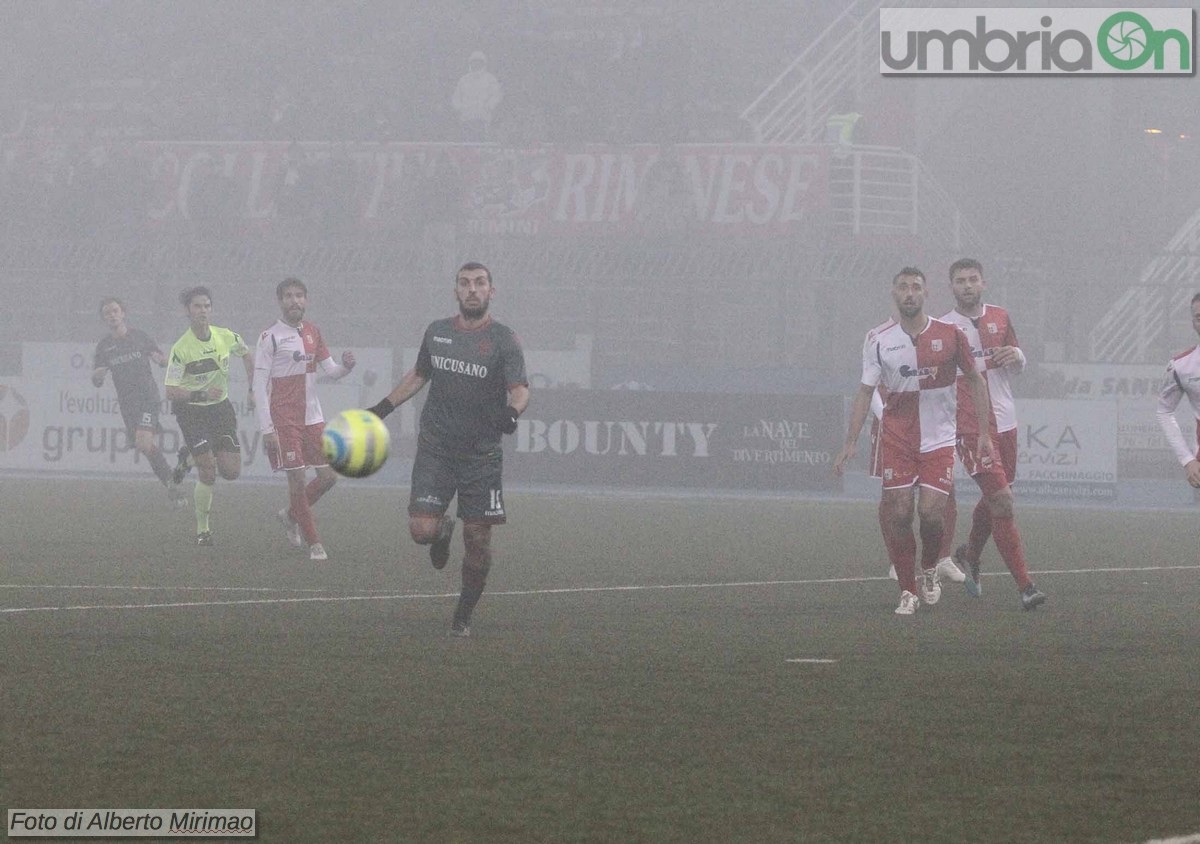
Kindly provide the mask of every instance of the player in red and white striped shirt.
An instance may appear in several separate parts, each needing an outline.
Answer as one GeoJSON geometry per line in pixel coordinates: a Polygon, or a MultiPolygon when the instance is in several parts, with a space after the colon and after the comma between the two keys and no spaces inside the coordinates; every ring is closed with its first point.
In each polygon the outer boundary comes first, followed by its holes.
{"type": "MultiPolygon", "coordinates": [[[[942,515],[948,493],[952,489],[957,407],[957,373],[961,370],[971,388],[971,400],[980,416],[987,412],[986,384],[974,367],[965,335],[953,325],[931,318],[923,312],[927,289],[922,272],[906,266],[892,280],[892,295],[900,319],[871,338],[859,389],[855,397],[846,442],[834,462],[834,472],[841,474],[847,461],[853,456],[877,386],[886,397],[880,430],[880,462],[883,490],[879,507],[883,537],[898,576],[901,593],[897,614],[913,614],[918,606],[916,572],[916,541],[913,531],[913,489],[918,489],[917,506],[922,541],[920,594],[927,604],[937,603],[941,593],[937,564],[943,526],[942,515]]],[[[990,458],[993,447],[986,429],[978,434],[977,451],[990,458]]]]}
{"type": "MultiPolygon", "coordinates": [[[[877,388],[873,394],[870,406],[871,418],[869,468],[869,476],[875,478],[882,478],[880,428],[885,400],[882,386],[877,388]]],[[[945,544],[953,539],[953,523],[947,519],[946,533],[950,539],[944,539],[940,558],[937,564],[939,577],[962,583],[966,577],[954,563],[945,544]]],[[[895,318],[890,318],[868,331],[864,340],[863,351],[863,364],[865,372],[869,364],[869,359],[873,353],[873,340],[880,333],[893,327],[896,323],[895,318]]],[[[889,576],[893,581],[898,579],[894,565],[889,567],[889,576]]],[[[953,504],[953,492],[947,505],[949,510],[953,504]]]]}
{"type": "MultiPolygon", "coordinates": [[[[1200,408],[1200,346],[1195,346],[1174,356],[1167,366],[1165,379],[1159,395],[1156,411],[1156,417],[1166,439],[1184,470],[1187,481],[1194,488],[1200,488],[1200,408]],[[1186,395],[1196,420],[1194,440],[1189,444],[1175,416],[1176,408],[1186,395]]],[[[1190,308],[1193,329],[1200,335],[1200,293],[1196,293],[1191,299],[1190,308]]]]}
{"type": "MultiPolygon", "coordinates": [[[[870,407],[872,421],[870,435],[871,452],[869,458],[869,473],[871,477],[882,478],[882,472],[880,464],[880,427],[885,399],[882,389],[878,386],[872,396],[870,407]]],[[[869,330],[865,337],[863,347],[863,371],[870,365],[870,359],[874,353],[874,340],[881,333],[895,326],[897,321],[893,318],[887,320],[869,330]]]]}
{"type": "Polygon", "coordinates": [[[324,419],[316,391],[317,365],[330,377],[339,378],[350,372],[356,363],[353,353],[345,350],[340,364],[333,359],[317,326],[303,320],[307,303],[307,288],[298,278],[286,278],[276,289],[281,319],[260,334],[256,347],[253,386],[264,447],[273,468],[287,472],[290,505],[278,514],[293,545],[309,544],[310,559],[320,561],[328,558],[317,532],[312,506],[336,483],[336,473],[327,465],[322,446],[324,419]],[[306,469],[312,467],[317,476],[306,485],[306,469]]]}
{"type": "MultiPolygon", "coordinates": [[[[955,549],[954,559],[967,575],[965,583],[969,595],[980,596],[979,557],[990,535],[1020,591],[1022,608],[1032,610],[1047,600],[1029,578],[1022,541],[1014,518],[1011,485],[1016,475],[1017,439],[1015,406],[1010,376],[1023,371],[1026,361],[1006,310],[983,302],[985,284],[981,263],[968,257],[954,262],[949,271],[951,289],[957,307],[941,318],[958,326],[968,338],[975,366],[986,382],[990,399],[988,412],[981,417],[961,401],[967,384],[959,378],[960,396],[957,449],[961,463],[983,493],[974,510],[968,542],[955,549]],[[980,430],[995,430],[1000,461],[984,460],[974,452],[974,442],[980,430]]],[[[946,519],[951,536],[955,516],[946,519]]],[[[954,501],[952,495],[947,510],[954,513],[954,501]]]]}

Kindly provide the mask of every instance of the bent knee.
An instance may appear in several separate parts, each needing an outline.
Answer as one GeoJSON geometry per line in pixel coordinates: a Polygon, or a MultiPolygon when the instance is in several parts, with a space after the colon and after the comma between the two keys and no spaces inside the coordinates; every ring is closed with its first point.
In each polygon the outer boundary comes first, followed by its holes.
{"type": "Polygon", "coordinates": [[[435,541],[438,535],[441,517],[429,516],[412,516],[409,525],[411,538],[418,544],[430,544],[435,541]]]}
{"type": "Polygon", "coordinates": [[[1013,508],[1014,500],[1010,490],[1007,488],[988,497],[988,504],[990,515],[994,518],[1011,518],[1013,515],[1013,508]]]}

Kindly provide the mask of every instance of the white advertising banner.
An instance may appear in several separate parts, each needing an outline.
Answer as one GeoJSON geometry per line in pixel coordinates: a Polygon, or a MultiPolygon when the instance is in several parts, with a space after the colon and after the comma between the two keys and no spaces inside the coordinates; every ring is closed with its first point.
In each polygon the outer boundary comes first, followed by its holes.
{"type": "Polygon", "coordinates": [[[1114,399],[1100,399],[1089,402],[1062,400],[1025,400],[1019,403],[1017,490],[1021,496],[1032,495],[1069,499],[1107,500],[1115,498],[1118,473],[1117,460],[1118,402],[1114,399]]]}
{"type": "MultiPolygon", "coordinates": [[[[126,432],[111,379],[101,389],[91,386],[92,344],[53,343],[25,343],[22,349],[22,377],[0,379],[0,470],[77,474],[96,473],[148,473],[148,466],[126,432]]],[[[392,381],[391,349],[355,349],[358,365],[343,381],[320,383],[319,394],[326,419],[343,410],[364,406],[368,399],[373,402],[392,381]]],[[[235,366],[231,371],[231,396],[238,414],[238,430],[243,452],[243,477],[268,477],[273,473],[264,456],[256,418],[246,405],[245,371],[235,366]]],[[[159,446],[170,460],[183,441],[167,401],[161,403],[159,446]]]]}
{"type": "MultiPolygon", "coordinates": [[[[6,378],[0,380],[0,430],[4,437],[0,447],[0,469],[71,474],[92,473],[140,473],[149,471],[145,460],[127,434],[112,387],[96,389],[89,384],[6,378]]],[[[243,477],[269,476],[273,473],[264,457],[256,417],[248,411],[244,398],[233,402],[238,413],[238,434],[243,449],[243,477]]],[[[328,418],[341,410],[361,406],[359,386],[330,384],[321,386],[322,408],[328,418]]],[[[168,405],[164,400],[160,412],[161,431],[157,441],[170,462],[183,441],[168,405]]]]}
{"type": "Polygon", "coordinates": [[[1063,397],[1071,399],[1123,399],[1156,396],[1161,388],[1166,372],[1166,360],[1161,364],[1117,364],[1039,363],[1038,367],[1044,371],[1060,374],[1063,379],[1063,397]]]}
{"type": "MultiPolygon", "coordinates": [[[[1117,400],[1118,422],[1117,440],[1119,476],[1123,479],[1173,479],[1177,477],[1179,466],[1162,433],[1156,417],[1157,398],[1166,378],[1166,359],[1160,364],[1099,364],[1057,363],[1039,364],[1040,369],[1062,375],[1063,398],[1088,402],[1117,400]]],[[[1186,399],[1175,412],[1186,437],[1192,438],[1196,422],[1186,399]]]]}

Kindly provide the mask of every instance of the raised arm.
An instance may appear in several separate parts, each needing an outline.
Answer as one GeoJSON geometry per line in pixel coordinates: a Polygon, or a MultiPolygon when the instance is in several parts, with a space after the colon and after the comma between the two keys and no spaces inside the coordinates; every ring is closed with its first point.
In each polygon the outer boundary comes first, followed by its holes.
{"type": "Polygon", "coordinates": [[[336,380],[341,378],[350,373],[353,369],[356,363],[356,359],[352,351],[347,350],[342,353],[340,364],[330,355],[322,359],[318,362],[326,376],[336,380]]]}
{"type": "Polygon", "coordinates": [[[381,418],[385,418],[396,408],[415,395],[424,387],[428,380],[425,376],[418,375],[415,367],[408,371],[388,395],[368,410],[381,418]]]}

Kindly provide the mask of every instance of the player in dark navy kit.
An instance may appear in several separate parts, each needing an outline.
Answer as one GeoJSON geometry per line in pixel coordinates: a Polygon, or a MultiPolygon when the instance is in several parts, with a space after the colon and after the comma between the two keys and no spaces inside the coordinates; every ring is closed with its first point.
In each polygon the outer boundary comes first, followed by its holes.
{"type": "Polygon", "coordinates": [[[455,520],[446,513],[453,498],[458,495],[457,516],[463,523],[465,553],[462,566],[462,587],[451,625],[452,636],[469,636],[471,615],[483,592],[491,561],[491,527],[506,522],[501,483],[502,467],[501,435],[516,431],[518,416],[526,409],[530,396],[521,343],[513,331],[493,320],[487,310],[495,291],[489,269],[478,262],[465,263],[456,274],[454,290],[460,314],[434,322],[426,329],[416,364],[386,397],[369,410],[383,418],[431,382],[430,391],[421,415],[417,452],[413,467],[409,509],[411,537],[419,544],[429,544],[431,563],[439,570],[447,564],[455,520]]]}
{"type": "Polygon", "coordinates": [[[101,387],[110,371],[128,436],[167,490],[168,499],[181,505],[186,499],[156,441],[161,429],[159,420],[160,394],[150,367],[151,360],[160,367],[166,367],[166,357],[156,342],[142,331],[128,327],[123,302],[116,297],[107,297],[100,302],[100,314],[111,332],[97,343],[91,380],[95,387],[101,387]]]}

